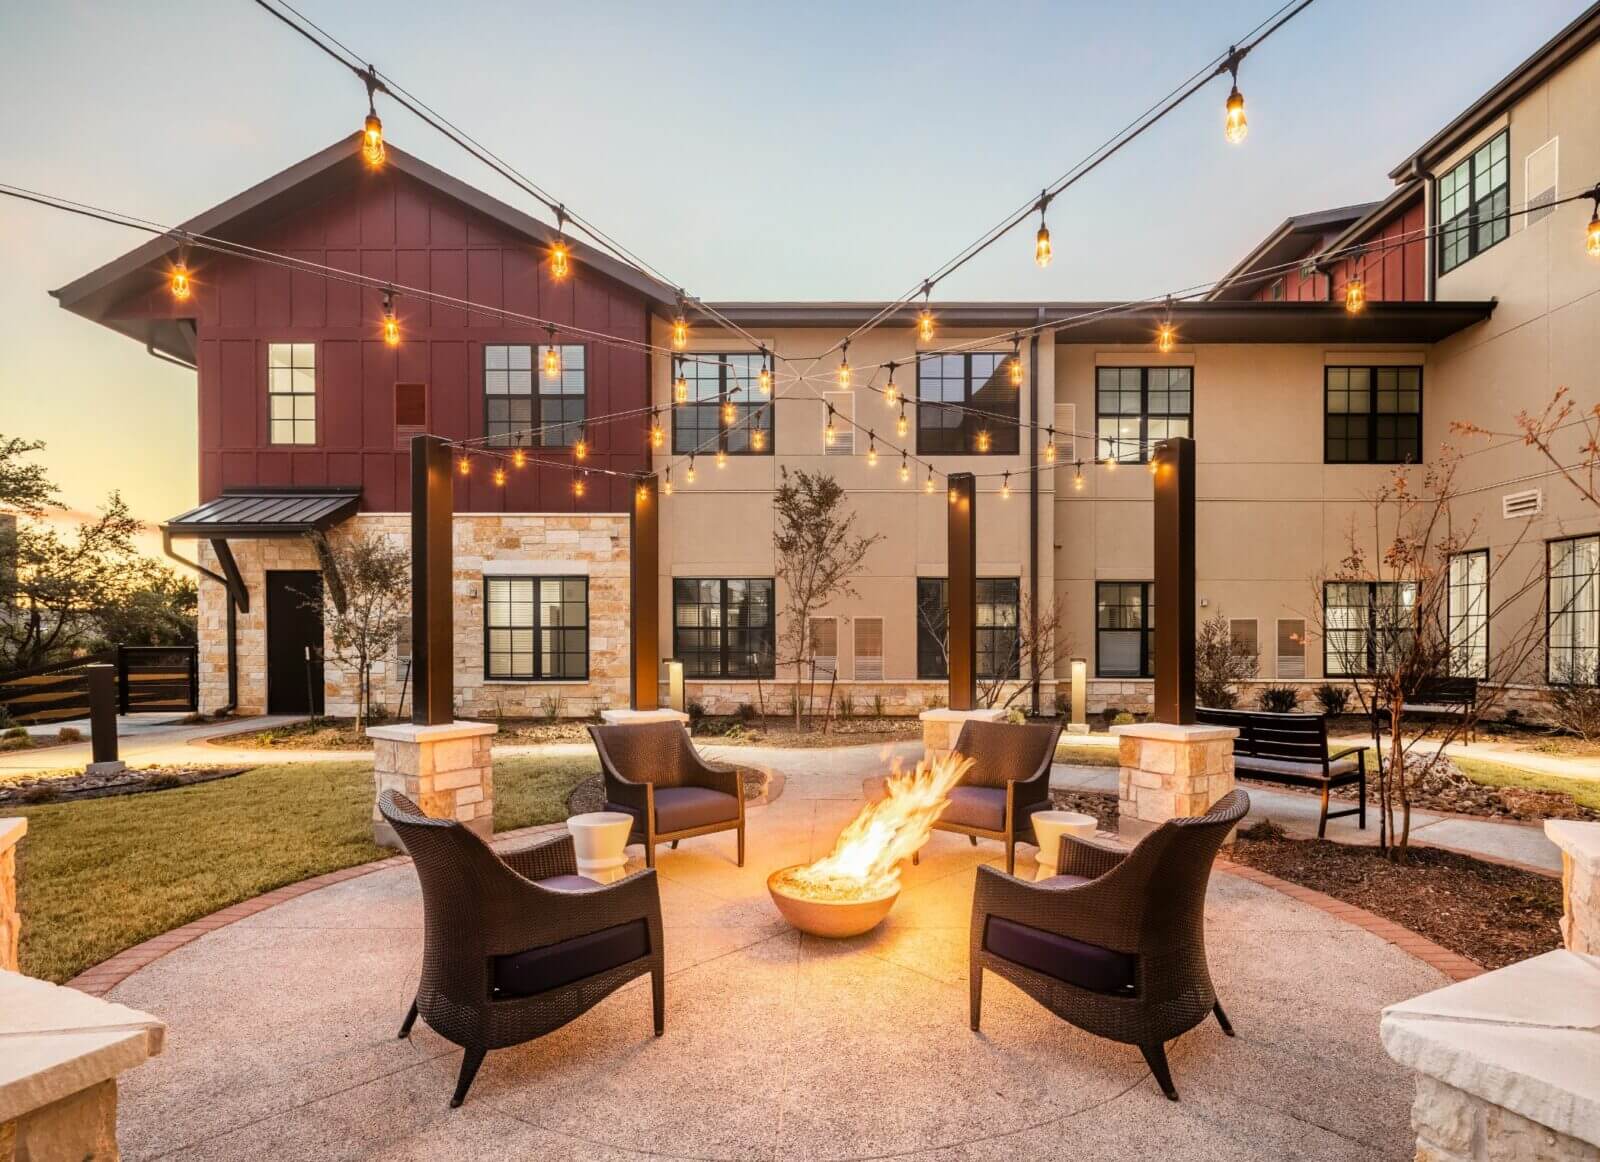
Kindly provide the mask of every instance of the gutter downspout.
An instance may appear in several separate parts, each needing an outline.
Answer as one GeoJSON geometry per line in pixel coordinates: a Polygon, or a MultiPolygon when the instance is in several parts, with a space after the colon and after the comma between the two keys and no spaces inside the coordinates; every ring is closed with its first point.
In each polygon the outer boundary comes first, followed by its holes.
{"type": "Polygon", "coordinates": [[[231,713],[237,707],[238,693],[237,622],[237,603],[234,593],[234,587],[228,578],[209,569],[177,553],[172,546],[170,530],[165,526],[161,526],[163,552],[166,556],[221,584],[228,595],[227,612],[227,643],[228,702],[215,712],[219,715],[231,713]]]}
{"type": "MultiPolygon", "coordinates": [[[[146,346],[147,354],[155,358],[192,371],[197,371],[197,364],[187,362],[155,349],[152,343],[147,342],[146,346]]],[[[201,567],[194,565],[197,569],[201,567]]],[[[180,560],[183,558],[174,558],[180,560]]]]}
{"type": "Polygon", "coordinates": [[[1437,300],[1437,287],[1436,240],[1433,233],[1435,222],[1435,174],[1423,165],[1419,157],[1412,161],[1412,175],[1422,182],[1424,197],[1424,227],[1425,301],[1432,302],[1437,300]]]}
{"type": "MultiPolygon", "coordinates": [[[[1034,642],[1036,656],[1039,630],[1039,505],[1040,501],[1038,427],[1040,398],[1039,389],[1039,337],[1036,331],[1030,339],[1029,353],[1030,363],[1029,373],[1030,393],[1029,415],[1031,420],[1029,450],[1029,623],[1030,640],[1034,642]]],[[[1031,677],[1031,712],[1035,718],[1041,714],[1041,683],[1035,656],[1031,677]]]]}

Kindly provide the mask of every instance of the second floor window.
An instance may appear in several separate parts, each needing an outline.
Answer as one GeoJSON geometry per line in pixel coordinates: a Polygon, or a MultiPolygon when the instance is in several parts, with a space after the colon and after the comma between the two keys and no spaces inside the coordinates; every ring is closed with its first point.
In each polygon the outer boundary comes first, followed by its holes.
{"type": "Polygon", "coordinates": [[[562,447],[575,443],[586,415],[586,349],[582,344],[554,345],[556,375],[548,374],[550,345],[486,344],[484,348],[485,434],[497,446],[562,447]]]}
{"type": "Polygon", "coordinates": [[[917,453],[922,454],[1017,454],[1019,447],[1020,388],[1012,386],[1007,364],[1011,357],[1009,352],[973,352],[924,357],[917,364],[917,453]]]}
{"type": "Polygon", "coordinates": [[[714,455],[718,450],[734,455],[771,455],[774,443],[772,398],[759,390],[759,375],[764,368],[771,373],[771,356],[746,353],[696,353],[692,358],[674,359],[673,453],[714,455]],[[687,401],[677,403],[676,386],[680,380],[687,384],[687,401]],[[729,399],[734,405],[732,416],[725,414],[724,402],[729,399]]]}
{"type": "Polygon", "coordinates": [[[1097,459],[1137,463],[1148,462],[1150,445],[1169,437],[1192,435],[1193,369],[1189,367],[1099,367],[1096,374],[1097,459]]]}
{"type": "Polygon", "coordinates": [[[1417,463],[1421,458],[1421,367],[1326,367],[1325,372],[1325,463],[1417,463]]]}
{"type": "Polygon", "coordinates": [[[311,343],[268,343],[269,441],[273,444],[311,445],[316,443],[316,390],[315,345],[311,343]]]}
{"type": "Polygon", "coordinates": [[[673,579],[674,628],[673,641],[674,656],[683,663],[685,676],[693,678],[772,678],[775,668],[775,616],[773,604],[774,584],[772,578],[720,579],[673,579]]]}
{"type": "Polygon", "coordinates": [[[1550,542],[1548,549],[1547,680],[1553,683],[1570,684],[1600,684],[1600,536],[1593,535],[1550,542]]]}
{"type": "Polygon", "coordinates": [[[1323,605],[1325,672],[1326,676],[1369,676],[1379,672],[1408,647],[1414,631],[1416,587],[1413,582],[1354,582],[1325,582],[1323,605]]]}
{"type": "MultiPolygon", "coordinates": [[[[976,590],[976,676],[982,680],[1016,676],[1020,669],[1019,613],[1020,601],[1020,581],[1016,578],[978,578],[976,590]]],[[[949,675],[948,650],[948,582],[946,578],[919,578],[917,582],[917,659],[919,679],[946,679],[949,675]]]]}
{"type": "Polygon", "coordinates": [[[1153,678],[1154,635],[1152,582],[1101,582],[1096,584],[1096,672],[1099,677],[1153,678]]]}
{"type": "Polygon", "coordinates": [[[1509,232],[1509,176],[1508,131],[1503,131],[1438,179],[1439,272],[1446,273],[1506,238],[1509,232]]]}

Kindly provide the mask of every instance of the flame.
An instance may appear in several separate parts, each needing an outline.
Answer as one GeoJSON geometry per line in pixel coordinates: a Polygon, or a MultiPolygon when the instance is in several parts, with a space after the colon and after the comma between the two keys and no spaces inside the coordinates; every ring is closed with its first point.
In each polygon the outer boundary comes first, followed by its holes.
{"type": "Polygon", "coordinates": [[[949,793],[973,765],[973,760],[953,753],[931,764],[919,762],[913,772],[893,771],[885,781],[885,798],[865,806],[839,836],[830,855],[805,866],[794,869],[785,881],[803,893],[831,898],[872,899],[898,892],[902,865],[928,841],[932,826],[947,806],[949,793]]]}

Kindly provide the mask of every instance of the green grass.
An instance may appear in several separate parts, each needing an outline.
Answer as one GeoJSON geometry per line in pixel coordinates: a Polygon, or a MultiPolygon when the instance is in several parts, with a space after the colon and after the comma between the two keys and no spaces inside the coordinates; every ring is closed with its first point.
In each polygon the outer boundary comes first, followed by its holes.
{"type": "MultiPolygon", "coordinates": [[[[21,967],[26,974],[61,982],[123,949],[262,892],[326,872],[374,860],[387,854],[371,842],[372,769],[370,763],[354,761],[263,766],[231,779],[155,793],[22,808],[30,828],[20,847],[19,904],[23,919],[21,967]]],[[[495,761],[495,828],[502,831],[566,818],[565,796],[578,781],[598,771],[593,759],[522,756],[495,761]]]]}
{"type": "Polygon", "coordinates": [[[1056,752],[1056,761],[1069,764],[1104,767],[1117,767],[1119,763],[1119,748],[1115,746],[1098,746],[1067,741],[1063,740],[1058,744],[1056,752]]]}
{"type": "Polygon", "coordinates": [[[1600,812],[1600,781],[1584,779],[1532,771],[1496,762],[1468,757],[1452,756],[1452,761],[1467,777],[1480,784],[1498,787],[1515,787],[1568,794],[1580,805],[1600,812]]]}

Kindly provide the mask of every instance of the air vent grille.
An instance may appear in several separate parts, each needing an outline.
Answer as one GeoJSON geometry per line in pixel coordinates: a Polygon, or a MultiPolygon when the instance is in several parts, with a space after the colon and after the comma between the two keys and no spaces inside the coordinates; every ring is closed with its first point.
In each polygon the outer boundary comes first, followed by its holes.
{"type": "Polygon", "coordinates": [[[1512,493],[1504,494],[1502,498],[1503,518],[1512,519],[1533,517],[1542,513],[1543,503],[1542,489],[1535,488],[1512,493]]]}

